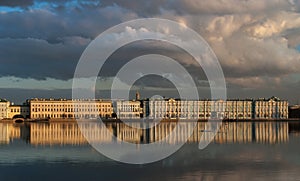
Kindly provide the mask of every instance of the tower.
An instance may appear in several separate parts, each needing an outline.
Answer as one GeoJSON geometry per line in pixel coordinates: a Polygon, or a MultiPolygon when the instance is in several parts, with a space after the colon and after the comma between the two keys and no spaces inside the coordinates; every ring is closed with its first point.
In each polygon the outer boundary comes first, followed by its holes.
{"type": "Polygon", "coordinates": [[[136,100],[140,100],[140,94],[137,90],[136,95],[136,100]]]}

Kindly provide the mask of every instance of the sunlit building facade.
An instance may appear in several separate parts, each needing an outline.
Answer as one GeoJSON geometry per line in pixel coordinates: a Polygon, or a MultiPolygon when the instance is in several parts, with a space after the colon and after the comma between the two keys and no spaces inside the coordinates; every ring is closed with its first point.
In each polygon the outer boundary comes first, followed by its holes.
{"type": "Polygon", "coordinates": [[[226,105],[225,106],[225,113],[224,118],[226,119],[237,120],[241,119],[242,120],[248,119],[252,119],[252,110],[253,112],[252,105],[253,101],[251,100],[226,100],[228,101],[224,101],[226,105]]]}
{"type": "Polygon", "coordinates": [[[288,119],[289,117],[288,102],[275,97],[268,99],[263,99],[253,100],[249,99],[239,100],[196,100],[166,99],[160,98],[162,99],[130,100],[117,100],[113,101],[107,100],[88,100],[54,99],[33,99],[29,100],[23,105],[10,105],[9,101],[4,100],[0,100],[0,119],[30,118],[31,119],[95,119],[100,117],[105,119],[114,117],[120,119],[138,119],[142,118],[155,119],[195,119],[206,120],[211,119],[234,120],[267,119],[271,120],[278,119],[288,119]]]}
{"type": "Polygon", "coordinates": [[[168,99],[151,99],[143,101],[143,113],[147,118],[152,119],[200,119],[204,120],[211,119],[246,120],[255,119],[288,119],[288,101],[282,101],[277,98],[269,98],[271,99],[257,100],[246,99],[244,100],[200,100],[196,101],[192,100],[168,99]]]}
{"type": "Polygon", "coordinates": [[[272,97],[269,99],[259,99],[254,101],[253,104],[254,109],[253,118],[256,119],[288,119],[288,101],[282,100],[276,97],[272,97]]]}
{"type": "Polygon", "coordinates": [[[0,120],[3,119],[8,118],[8,108],[10,104],[9,101],[1,99],[0,100],[0,120]]]}
{"type": "Polygon", "coordinates": [[[239,100],[226,101],[222,100],[201,100],[197,101],[191,100],[167,99],[152,99],[144,101],[144,115],[151,119],[163,118],[168,119],[178,119],[176,118],[185,119],[251,119],[252,113],[252,101],[244,100],[241,101],[239,100]]]}
{"type": "Polygon", "coordinates": [[[33,99],[28,101],[30,106],[30,118],[35,119],[61,119],[68,118],[75,119],[73,118],[80,119],[95,119],[100,117],[103,118],[111,118],[113,110],[111,101],[103,100],[78,100],[56,99],[33,99]]]}
{"type": "Polygon", "coordinates": [[[8,109],[8,117],[6,117],[10,119],[19,118],[29,118],[30,114],[30,112],[29,105],[10,105],[8,109]]]}
{"type": "Polygon", "coordinates": [[[142,102],[133,100],[135,101],[117,100],[119,101],[114,101],[113,105],[114,107],[114,111],[119,119],[140,119],[142,115],[141,116],[142,112],[141,103],[142,102]]]}
{"type": "Polygon", "coordinates": [[[174,99],[150,99],[148,100],[144,100],[143,103],[143,113],[144,117],[146,117],[150,119],[178,119],[176,118],[185,119],[198,119],[199,114],[204,113],[203,114],[204,117],[205,109],[205,102],[203,106],[201,101],[193,101],[174,99]],[[203,112],[199,113],[201,105],[203,110],[200,110],[203,112]]]}

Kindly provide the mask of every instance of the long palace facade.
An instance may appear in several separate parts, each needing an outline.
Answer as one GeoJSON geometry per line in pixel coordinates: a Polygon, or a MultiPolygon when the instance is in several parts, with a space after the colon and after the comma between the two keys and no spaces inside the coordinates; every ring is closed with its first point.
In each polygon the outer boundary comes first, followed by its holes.
{"type": "Polygon", "coordinates": [[[9,101],[3,100],[0,101],[0,119],[13,119],[18,118],[41,119],[93,119],[102,118],[107,119],[111,118],[124,119],[139,119],[143,118],[152,119],[198,119],[202,120],[215,119],[242,120],[259,119],[270,119],[274,120],[278,119],[288,119],[288,102],[275,97],[267,99],[261,99],[253,100],[249,99],[241,100],[191,100],[169,99],[150,99],[140,100],[138,95],[137,99],[129,101],[125,100],[117,100],[113,101],[109,100],[83,100],[61,99],[32,99],[28,100],[22,105],[12,105],[9,101]]]}
{"type": "Polygon", "coordinates": [[[260,119],[288,119],[288,102],[280,99],[276,97],[273,97],[269,99],[264,99],[252,100],[248,99],[244,100],[201,100],[193,101],[189,100],[169,99],[156,99],[143,101],[143,105],[144,115],[149,118],[154,119],[164,118],[169,119],[175,119],[179,118],[184,119],[222,119],[237,120],[260,119]]]}
{"type": "Polygon", "coordinates": [[[57,99],[33,99],[28,101],[27,101],[30,108],[30,118],[35,119],[47,118],[54,119],[70,118],[85,119],[106,118],[110,118],[112,115],[112,105],[111,101],[105,100],[79,100],[57,99]]]}
{"type": "Polygon", "coordinates": [[[252,119],[252,114],[253,110],[252,101],[250,100],[227,100],[229,101],[219,100],[214,101],[210,100],[202,100],[196,101],[169,99],[160,99],[156,100],[150,100],[144,101],[144,112],[147,117],[154,119],[162,118],[171,119],[181,118],[182,119],[215,119],[213,118],[222,119],[252,119]]]}

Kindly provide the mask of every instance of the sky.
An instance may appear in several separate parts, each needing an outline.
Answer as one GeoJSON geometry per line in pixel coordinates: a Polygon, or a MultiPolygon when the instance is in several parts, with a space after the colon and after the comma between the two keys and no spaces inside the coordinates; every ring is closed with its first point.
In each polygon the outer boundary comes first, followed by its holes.
{"type": "MultiPolygon", "coordinates": [[[[200,0],[153,0],[149,1],[139,0],[90,0],[86,1],[72,0],[0,0],[0,97],[19,103],[34,97],[62,97],[71,98],[72,80],[76,66],[81,55],[91,41],[108,28],[123,22],[140,18],[163,18],[179,22],[199,33],[208,43],[216,54],[224,73],[229,98],[255,98],[275,96],[289,100],[291,104],[300,103],[300,1],[296,0],[200,0]]],[[[177,96],[176,91],[171,90],[174,86],[163,81],[149,81],[146,77],[144,81],[137,82],[136,89],[142,89],[142,97],[148,97],[154,94],[154,90],[161,90],[165,96],[177,96]]],[[[100,91],[98,97],[102,98],[108,97],[109,86],[113,80],[108,73],[101,77],[102,83],[97,87],[100,91]]],[[[126,47],[118,55],[114,56],[116,64],[130,52],[135,52],[139,45],[131,46],[126,47]]],[[[175,48],[168,48],[166,55],[173,55],[179,59],[184,59],[188,65],[190,59],[175,48]]],[[[201,98],[209,96],[207,87],[203,87],[201,98]]],[[[147,47],[153,48],[150,42],[147,47]]],[[[191,63],[190,70],[194,68],[191,63]]]]}

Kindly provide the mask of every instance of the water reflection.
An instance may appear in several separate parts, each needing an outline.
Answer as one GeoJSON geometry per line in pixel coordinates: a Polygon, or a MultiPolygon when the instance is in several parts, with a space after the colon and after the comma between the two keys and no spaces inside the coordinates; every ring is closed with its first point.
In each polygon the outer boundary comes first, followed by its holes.
{"type": "MultiPolygon", "coordinates": [[[[299,154],[300,146],[300,122],[233,122],[223,123],[212,143],[205,150],[199,150],[197,146],[200,138],[210,131],[217,124],[200,122],[194,129],[194,133],[183,147],[171,156],[156,163],[145,165],[132,165],[120,164],[109,159],[99,153],[88,144],[82,135],[76,123],[24,124],[16,124],[0,123],[0,180],[31,180],[35,181],[44,180],[119,180],[226,180],[297,180],[300,176],[300,158],[299,154]]],[[[140,123],[130,123],[129,126],[119,123],[108,123],[100,129],[97,123],[82,123],[85,130],[89,130],[90,137],[95,141],[107,144],[124,140],[129,142],[143,144],[161,139],[172,131],[177,123],[162,123],[150,129],[140,130],[133,129],[130,125],[140,123]],[[111,130],[109,134],[104,135],[103,129],[111,130]]],[[[186,131],[193,128],[191,123],[179,123],[180,128],[175,137],[169,144],[175,144],[183,141],[181,135],[186,131]]]]}
{"type": "MultiPolygon", "coordinates": [[[[178,123],[174,122],[170,123],[162,123],[148,129],[135,129],[137,122],[133,122],[129,124],[115,123],[106,123],[105,127],[95,123],[80,123],[82,128],[88,130],[90,141],[94,142],[107,143],[124,141],[139,144],[145,144],[158,141],[164,138],[173,131],[177,124],[179,124],[179,128],[172,139],[166,144],[175,144],[185,142],[182,135],[183,135],[193,129],[193,133],[186,143],[198,143],[203,135],[204,139],[208,138],[207,134],[212,130],[216,123],[201,122],[197,123],[196,127],[193,127],[193,123],[184,122],[178,123]],[[108,129],[110,132],[105,134],[104,129],[108,129]]],[[[21,140],[32,145],[83,145],[88,144],[84,136],[82,135],[77,123],[44,123],[18,124],[0,123],[0,143],[5,144],[9,144],[16,140],[21,140]]],[[[213,142],[219,144],[244,143],[253,143],[274,144],[289,142],[289,132],[298,133],[300,129],[296,123],[280,122],[227,122],[222,124],[218,132],[214,138],[213,142]]]]}

